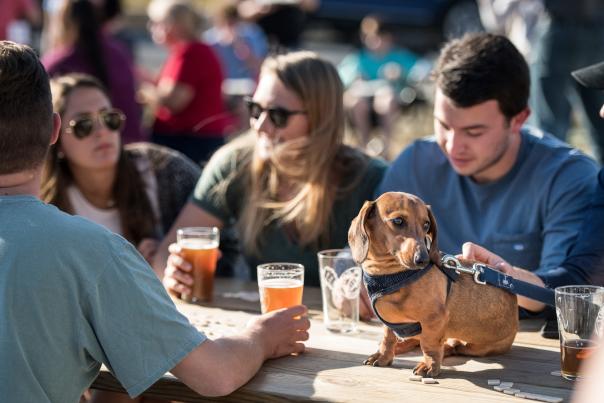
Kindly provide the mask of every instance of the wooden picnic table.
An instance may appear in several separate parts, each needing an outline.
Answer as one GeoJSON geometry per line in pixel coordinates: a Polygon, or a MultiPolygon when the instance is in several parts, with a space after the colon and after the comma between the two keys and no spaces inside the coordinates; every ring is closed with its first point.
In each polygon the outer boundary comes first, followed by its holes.
{"type": "MultiPolygon", "coordinates": [[[[217,401],[249,402],[312,401],[355,402],[457,402],[530,401],[496,391],[486,383],[490,379],[513,382],[515,388],[524,392],[563,397],[565,402],[569,401],[573,384],[555,373],[560,369],[559,341],[541,337],[539,331],[542,320],[523,320],[511,351],[503,355],[483,358],[457,356],[446,358],[437,384],[426,384],[408,380],[413,368],[422,356],[419,350],[396,357],[392,367],[381,368],[362,365],[363,360],[376,351],[383,332],[379,323],[362,323],[356,335],[343,335],[331,333],[324,328],[322,321],[320,289],[313,287],[304,287],[304,303],[308,306],[312,324],[305,354],[267,361],[253,379],[231,395],[221,398],[208,398],[198,395],[169,373],[144,392],[143,396],[176,400],[184,402],[217,401]]],[[[257,284],[235,280],[217,279],[213,305],[197,305],[176,301],[176,307],[211,338],[235,333],[244,326],[248,319],[260,311],[259,302],[239,298],[252,297],[257,290],[257,284]]],[[[108,370],[103,369],[91,388],[125,392],[119,383],[108,370]]]]}

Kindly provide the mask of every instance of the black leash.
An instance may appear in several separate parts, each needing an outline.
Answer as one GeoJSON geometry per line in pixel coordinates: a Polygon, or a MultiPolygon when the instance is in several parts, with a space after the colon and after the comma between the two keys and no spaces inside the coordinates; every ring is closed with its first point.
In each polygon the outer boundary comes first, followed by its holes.
{"type": "Polygon", "coordinates": [[[548,305],[554,307],[555,305],[555,298],[553,290],[535,285],[512,277],[481,263],[475,263],[470,267],[464,266],[454,255],[442,255],[442,261],[443,267],[453,270],[457,273],[466,273],[474,276],[474,281],[479,284],[488,284],[505,290],[514,294],[521,295],[548,305]]]}

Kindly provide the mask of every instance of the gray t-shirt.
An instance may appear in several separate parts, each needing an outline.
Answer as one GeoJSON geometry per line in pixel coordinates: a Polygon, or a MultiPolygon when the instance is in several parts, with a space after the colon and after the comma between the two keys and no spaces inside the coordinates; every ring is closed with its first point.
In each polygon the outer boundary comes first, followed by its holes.
{"type": "Polygon", "coordinates": [[[0,387],[2,402],[78,402],[81,394],[94,380],[102,363],[109,367],[131,396],[138,395],[178,363],[205,339],[177,310],[153,272],[136,250],[124,239],[83,218],[68,215],[30,196],[2,196],[0,200],[0,387]]]}
{"type": "Polygon", "coordinates": [[[446,253],[460,253],[464,242],[469,241],[482,245],[517,266],[543,274],[558,267],[573,246],[596,184],[597,167],[594,161],[562,142],[549,135],[525,127],[521,132],[522,140],[517,161],[509,172],[497,181],[485,184],[478,184],[469,177],[460,176],[453,169],[433,138],[418,140],[406,149],[391,165],[378,189],[377,195],[387,191],[402,191],[417,195],[430,205],[437,219],[439,248],[446,253]]]}

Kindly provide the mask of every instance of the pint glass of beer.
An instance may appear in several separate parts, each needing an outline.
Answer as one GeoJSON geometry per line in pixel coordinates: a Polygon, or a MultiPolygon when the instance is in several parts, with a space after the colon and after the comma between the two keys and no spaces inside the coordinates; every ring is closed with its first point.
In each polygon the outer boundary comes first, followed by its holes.
{"type": "Polygon", "coordinates": [[[604,288],[598,286],[578,285],[556,287],[555,292],[555,303],[560,337],[561,359],[561,373],[564,378],[574,380],[583,376],[582,369],[584,361],[594,354],[604,335],[604,288]]]}
{"type": "Polygon", "coordinates": [[[218,257],[219,235],[219,230],[215,227],[186,227],[177,230],[177,240],[178,244],[181,248],[184,259],[188,261],[193,267],[191,274],[193,276],[194,282],[191,295],[181,295],[181,299],[191,302],[207,302],[212,300],[214,284],[214,276],[218,257]]]}
{"type": "Polygon", "coordinates": [[[289,307],[301,304],[302,300],[304,277],[304,265],[293,263],[268,263],[257,266],[257,273],[261,304],[262,313],[266,313],[275,310],[289,307]]]}

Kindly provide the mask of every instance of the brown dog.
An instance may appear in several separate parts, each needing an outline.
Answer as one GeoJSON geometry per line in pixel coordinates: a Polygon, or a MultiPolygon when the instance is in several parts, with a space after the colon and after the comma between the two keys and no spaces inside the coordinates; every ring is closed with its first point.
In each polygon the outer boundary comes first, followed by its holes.
{"type": "MultiPolygon", "coordinates": [[[[361,264],[365,273],[371,276],[376,276],[399,273],[405,271],[429,270],[416,281],[377,299],[374,306],[375,310],[384,321],[394,323],[419,322],[421,326],[421,334],[411,339],[404,339],[397,349],[397,353],[408,351],[419,344],[423,354],[423,360],[414,369],[413,373],[425,376],[438,376],[444,355],[457,354],[480,356],[504,353],[510,349],[518,328],[517,297],[512,294],[491,286],[477,284],[471,275],[461,274],[449,287],[447,276],[436,267],[441,267],[441,257],[437,245],[437,226],[430,209],[420,198],[410,194],[398,192],[390,192],[382,195],[375,201],[365,203],[350,227],[348,237],[354,260],[361,264]]],[[[365,361],[365,365],[388,366],[393,362],[397,337],[389,327],[385,326],[384,335],[378,351],[365,361]]]]}

